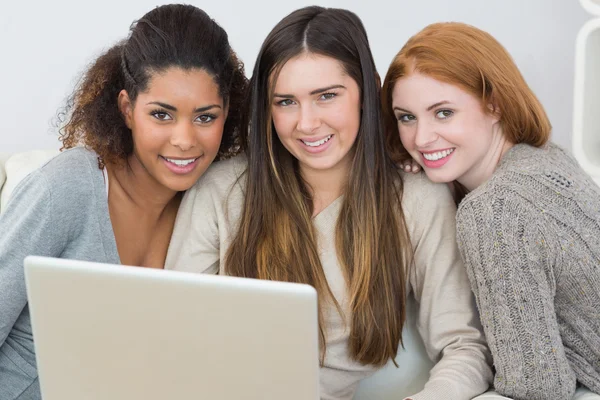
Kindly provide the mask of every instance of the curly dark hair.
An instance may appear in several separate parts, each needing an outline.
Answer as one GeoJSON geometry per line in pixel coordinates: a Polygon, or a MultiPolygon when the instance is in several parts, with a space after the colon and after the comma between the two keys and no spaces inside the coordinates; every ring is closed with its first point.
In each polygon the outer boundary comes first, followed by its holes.
{"type": "Polygon", "coordinates": [[[162,72],[171,67],[186,69],[202,69],[213,76],[225,104],[230,105],[217,160],[230,157],[238,153],[243,146],[240,130],[248,80],[244,73],[244,66],[229,45],[227,33],[203,11],[191,5],[172,4],[157,7],[132,24],[128,38],[118,43],[96,59],[85,73],[67,102],[66,107],[58,113],[58,124],[64,124],[60,130],[60,138],[63,144],[62,149],[83,145],[98,153],[100,165],[123,162],[133,151],[133,142],[131,133],[118,106],[117,99],[121,90],[125,89],[134,103],[139,93],[146,90],[152,74],[162,72]]]}

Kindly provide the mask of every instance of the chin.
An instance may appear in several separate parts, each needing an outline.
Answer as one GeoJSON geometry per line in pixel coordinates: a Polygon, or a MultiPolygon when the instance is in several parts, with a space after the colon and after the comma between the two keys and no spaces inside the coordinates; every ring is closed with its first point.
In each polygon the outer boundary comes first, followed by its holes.
{"type": "Polygon", "coordinates": [[[339,160],[329,160],[323,159],[325,160],[314,161],[305,163],[305,165],[309,167],[310,169],[324,171],[334,168],[339,162],[339,160]]]}
{"type": "Polygon", "coordinates": [[[456,177],[447,174],[443,174],[435,172],[427,171],[426,169],[426,174],[430,181],[431,181],[435,183],[448,183],[453,181],[456,180],[456,177]]]}
{"type": "Polygon", "coordinates": [[[196,183],[197,179],[182,179],[178,180],[170,180],[166,181],[164,186],[173,191],[178,192],[186,191],[189,189],[196,183]]]}

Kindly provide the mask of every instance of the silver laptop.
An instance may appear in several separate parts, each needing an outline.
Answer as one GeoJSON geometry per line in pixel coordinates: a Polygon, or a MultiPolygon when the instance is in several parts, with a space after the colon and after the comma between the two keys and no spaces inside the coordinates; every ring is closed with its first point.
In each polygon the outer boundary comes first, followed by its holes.
{"type": "Polygon", "coordinates": [[[317,296],[314,289],[307,285],[178,272],[41,257],[26,257],[25,262],[26,279],[41,389],[44,400],[153,400],[182,399],[231,400],[315,400],[319,399],[318,360],[317,296]]]}

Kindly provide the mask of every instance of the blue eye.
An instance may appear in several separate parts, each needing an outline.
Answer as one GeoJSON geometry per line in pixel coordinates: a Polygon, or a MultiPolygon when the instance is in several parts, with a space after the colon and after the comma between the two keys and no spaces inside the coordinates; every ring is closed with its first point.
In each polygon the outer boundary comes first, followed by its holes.
{"type": "Polygon", "coordinates": [[[436,117],[440,119],[446,119],[452,116],[455,113],[451,110],[444,109],[442,110],[438,110],[436,113],[436,117]]]}
{"type": "Polygon", "coordinates": [[[276,104],[280,106],[286,107],[287,106],[294,104],[294,101],[290,99],[285,99],[278,101],[276,104]]]}
{"type": "Polygon", "coordinates": [[[338,93],[328,92],[326,93],[321,94],[320,99],[325,100],[330,100],[336,97],[338,93]]]}

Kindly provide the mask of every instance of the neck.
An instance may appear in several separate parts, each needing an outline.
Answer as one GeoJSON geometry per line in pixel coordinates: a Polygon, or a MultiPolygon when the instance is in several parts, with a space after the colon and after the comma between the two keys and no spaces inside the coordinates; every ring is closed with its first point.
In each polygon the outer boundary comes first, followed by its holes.
{"type": "Polygon", "coordinates": [[[507,151],[515,145],[508,141],[502,131],[501,127],[497,126],[493,133],[492,142],[484,156],[463,175],[457,180],[470,191],[475,189],[491,178],[502,158],[507,151]]]}
{"type": "Polygon", "coordinates": [[[136,156],[131,154],[124,165],[111,165],[107,166],[109,178],[109,196],[114,199],[118,198],[119,201],[127,201],[131,205],[147,214],[160,216],[167,207],[177,196],[177,192],[166,187],[151,176],[136,156]]]}
{"type": "Polygon", "coordinates": [[[313,217],[318,214],[344,193],[348,179],[350,169],[351,157],[347,157],[332,168],[324,170],[312,169],[301,166],[301,174],[305,182],[307,183],[313,199],[313,217]]]}

